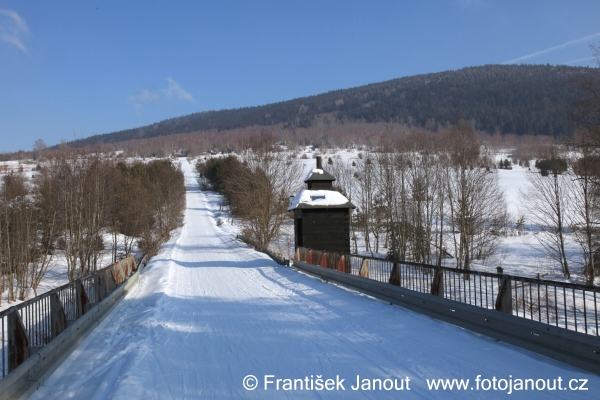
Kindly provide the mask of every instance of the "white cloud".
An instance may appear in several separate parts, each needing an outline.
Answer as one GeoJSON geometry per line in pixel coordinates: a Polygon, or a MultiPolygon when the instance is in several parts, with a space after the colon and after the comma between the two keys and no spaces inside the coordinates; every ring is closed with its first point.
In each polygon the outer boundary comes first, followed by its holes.
{"type": "Polygon", "coordinates": [[[514,59],[505,62],[502,64],[510,64],[518,62],[544,54],[576,44],[594,39],[600,36],[600,32],[567,42],[560,45],[554,46],[547,49],[543,50],[527,55],[514,59]]]}
{"type": "Polygon", "coordinates": [[[168,77],[167,80],[169,84],[168,88],[163,90],[166,97],[169,98],[175,97],[179,100],[194,102],[194,98],[190,93],[186,91],[170,77],[168,77]]]}
{"type": "Polygon", "coordinates": [[[195,102],[193,95],[185,90],[176,82],[171,78],[167,76],[168,88],[157,90],[142,89],[136,94],[129,97],[129,100],[134,103],[135,110],[139,110],[149,104],[157,104],[163,99],[171,100],[173,99],[183,101],[195,102]]]}
{"type": "Polygon", "coordinates": [[[27,49],[22,40],[22,35],[29,33],[28,27],[24,19],[18,14],[15,11],[7,9],[0,9],[0,40],[13,45],[23,52],[27,52],[27,49]]]}
{"type": "Polygon", "coordinates": [[[128,99],[134,103],[134,107],[138,110],[142,108],[146,104],[158,103],[160,96],[158,92],[154,92],[146,89],[142,89],[138,94],[130,96],[128,99]]]}

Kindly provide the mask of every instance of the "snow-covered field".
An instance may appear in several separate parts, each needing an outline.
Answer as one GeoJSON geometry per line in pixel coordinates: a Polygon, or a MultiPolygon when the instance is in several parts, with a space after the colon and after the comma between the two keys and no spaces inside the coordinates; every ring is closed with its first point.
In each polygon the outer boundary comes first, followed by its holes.
{"type": "Polygon", "coordinates": [[[526,379],[561,380],[564,388],[571,379],[586,379],[588,391],[513,391],[511,395],[524,398],[592,398],[600,389],[600,377],[377,300],[323,282],[274,263],[271,259],[234,240],[236,229],[228,224],[216,225],[220,216],[218,195],[198,191],[192,166],[184,161],[183,166],[188,188],[185,224],[152,260],[142,275],[138,285],[39,389],[32,397],[38,399],[76,399],[137,398],[162,399],[205,398],[211,399],[232,398],[455,398],[505,397],[509,390],[476,390],[476,379],[526,379]],[[470,379],[469,390],[437,391],[427,389],[427,379],[470,379]],[[353,390],[358,376],[362,379],[389,379],[405,390],[353,390]],[[276,390],[276,379],[296,379],[313,384],[313,390],[298,390],[283,391],[284,380],[276,390]],[[342,387],[334,385],[334,390],[315,390],[317,379],[345,380],[342,387]],[[259,387],[248,391],[243,385],[252,386],[256,381],[259,387]]]}
{"type": "MultiPolygon", "coordinates": [[[[528,187],[527,174],[529,168],[513,164],[511,169],[497,169],[499,184],[504,193],[512,228],[519,217],[525,216],[525,225],[522,231],[518,232],[514,229],[509,229],[506,236],[502,237],[500,246],[494,255],[484,264],[474,261],[473,269],[481,271],[496,272],[496,267],[501,266],[506,274],[533,277],[541,276],[545,279],[566,281],[561,272],[560,266],[546,257],[528,221],[528,216],[522,205],[521,192],[525,193],[528,187]]],[[[309,159],[303,159],[304,167],[304,176],[316,166],[316,160],[312,158],[317,154],[322,155],[324,170],[328,169],[327,160],[331,157],[334,163],[341,162],[350,164],[354,161],[358,162],[361,150],[357,149],[341,150],[330,150],[323,152],[315,151],[307,147],[303,153],[309,159]]],[[[566,242],[566,251],[568,260],[572,268],[572,275],[571,282],[581,283],[585,282],[582,275],[583,263],[581,249],[572,236],[567,233],[566,242]]],[[[293,252],[293,236],[291,242],[292,249],[287,249],[285,245],[289,240],[284,240],[280,243],[275,243],[274,247],[283,254],[293,252]]],[[[493,156],[497,164],[499,160],[510,159],[508,152],[501,152],[493,156]]],[[[365,252],[364,238],[358,233],[359,253],[370,254],[365,252]]],[[[287,236],[293,235],[293,222],[287,225],[287,236]]],[[[384,258],[388,250],[382,246],[378,254],[384,258]]],[[[453,259],[445,259],[445,266],[454,267],[453,259]]]]}
{"type": "MultiPolygon", "coordinates": [[[[501,266],[507,274],[531,277],[541,276],[547,279],[565,281],[559,266],[545,256],[533,232],[526,224],[525,229],[518,233],[514,229],[508,231],[508,235],[502,238],[500,246],[495,255],[484,264],[475,262],[473,268],[480,271],[496,272],[496,267],[501,266]]],[[[527,186],[527,168],[514,164],[511,170],[501,169],[497,170],[500,186],[504,191],[509,213],[513,223],[523,214],[527,217],[522,208],[520,194],[527,186]]],[[[316,161],[313,157],[318,154],[323,157],[324,169],[328,169],[327,161],[331,157],[334,162],[352,163],[359,160],[360,149],[328,149],[324,151],[315,150],[308,146],[299,155],[303,164],[303,177],[316,167],[316,161]]],[[[40,294],[68,282],[66,275],[66,262],[59,252],[52,261],[52,267],[40,285],[38,292],[40,294]]],[[[572,282],[583,283],[582,273],[583,263],[581,250],[572,237],[567,235],[566,249],[569,262],[572,267],[572,282]]],[[[282,235],[271,245],[272,249],[289,258],[294,252],[293,222],[291,218],[284,227],[282,235]]],[[[22,173],[29,179],[35,174],[36,163],[31,161],[0,162],[0,177],[8,172],[22,173]]],[[[237,231],[238,225],[230,226],[231,220],[228,215],[222,214],[223,228],[231,228],[237,231]]],[[[6,293],[3,293],[0,311],[16,304],[7,302],[6,293]]],[[[359,232],[358,236],[359,253],[365,253],[364,241],[359,232]]],[[[509,158],[507,152],[494,155],[496,161],[509,158]]],[[[111,261],[108,253],[100,264],[108,265],[111,261]]],[[[444,260],[445,266],[454,266],[452,258],[444,260]]],[[[385,257],[387,249],[381,248],[378,254],[385,257]]],[[[138,159],[134,161],[149,161],[150,159],[138,159]]],[[[298,182],[299,188],[304,186],[303,182],[298,182]]]]}

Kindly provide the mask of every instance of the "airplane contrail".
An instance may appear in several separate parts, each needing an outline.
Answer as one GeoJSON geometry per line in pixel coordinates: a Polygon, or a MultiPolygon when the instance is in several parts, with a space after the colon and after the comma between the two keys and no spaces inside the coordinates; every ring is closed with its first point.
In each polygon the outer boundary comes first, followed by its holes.
{"type": "Polygon", "coordinates": [[[524,60],[530,58],[543,54],[562,48],[575,44],[589,40],[595,38],[600,37],[600,32],[567,42],[560,45],[551,47],[547,49],[540,51],[527,55],[514,59],[505,62],[502,64],[509,64],[524,60]]]}

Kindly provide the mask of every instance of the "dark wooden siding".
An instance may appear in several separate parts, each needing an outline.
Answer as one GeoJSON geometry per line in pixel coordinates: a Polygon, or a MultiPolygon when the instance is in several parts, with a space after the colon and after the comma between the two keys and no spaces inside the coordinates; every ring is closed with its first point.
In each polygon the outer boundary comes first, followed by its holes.
{"type": "Polygon", "coordinates": [[[327,251],[346,253],[350,252],[350,219],[349,209],[303,209],[300,218],[295,220],[296,236],[296,244],[304,247],[327,251]]]}
{"type": "Polygon", "coordinates": [[[307,184],[308,189],[311,190],[332,190],[332,182],[330,181],[309,181],[307,184]]]}

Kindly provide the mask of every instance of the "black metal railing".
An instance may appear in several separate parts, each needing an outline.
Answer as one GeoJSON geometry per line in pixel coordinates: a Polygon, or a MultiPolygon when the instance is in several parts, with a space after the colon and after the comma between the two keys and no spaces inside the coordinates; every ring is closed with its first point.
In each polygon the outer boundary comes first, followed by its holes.
{"type": "Polygon", "coordinates": [[[350,254],[341,254],[298,247],[295,256],[297,260],[378,281],[388,283],[421,293],[427,293],[455,301],[487,309],[493,309],[524,318],[590,335],[600,336],[600,322],[599,313],[600,287],[590,286],[508,275],[445,267],[350,254]]]}
{"type": "MultiPolygon", "coordinates": [[[[46,345],[97,303],[103,300],[136,271],[138,266],[132,256],[118,262],[75,281],[71,282],[0,312],[1,343],[2,349],[0,371],[0,379],[5,376],[38,350],[46,345]]],[[[147,259],[145,256],[139,265],[144,265],[147,259]]]]}

